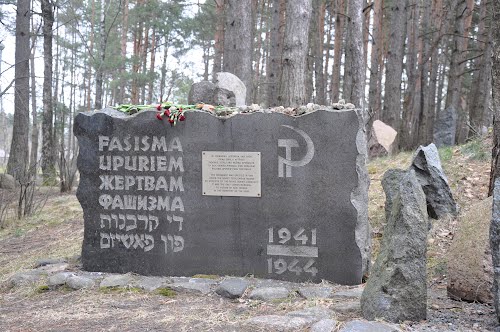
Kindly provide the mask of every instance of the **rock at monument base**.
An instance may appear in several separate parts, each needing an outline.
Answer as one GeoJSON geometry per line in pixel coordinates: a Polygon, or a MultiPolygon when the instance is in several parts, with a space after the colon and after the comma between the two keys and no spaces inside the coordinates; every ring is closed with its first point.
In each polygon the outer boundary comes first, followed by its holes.
{"type": "Polygon", "coordinates": [[[249,298],[255,300],[269,301],[271,300],[284,299],[288,297],[290,293],[289,290],[284,287],[260,287],[262,288],[257,288],[251,291],[249,295],[249,298]]]}
{"type": "Polygon", "coordinates": [[[317,320],[309,316],[308,318],[300,317],[293,317],[274,315],[267,315],[265,316],[257,316],[249,319],[243,324],[257,328],[264,329],[268,331],[293,332],[302,330],[317,320]]]}
{"type": "Polygon", "coordinates": [[[234,92],[228,90],[223,88],[216,88],[214,95],[214,105],[226,106],[227,107],[232,107],[236,106],[236,102],[234,92]]]}
{"type": "Polygon", "coordinates": [[[16,185],[16,183],[15,179],[12,175],[8,174],[0,174],[0,189],[10,190],[14,190],[16,185]]]}
{"type": "Polygon", "coordinates": [[[370,159],[372,158],[390,155],[393,150],[393,145],[397,135],[397,131],[390,126],[379,120],[374,120],[372,127],[371,135],[372,134],[368,143],[368,154],[370,159]]]}
{"type": "Polygon", "coordinates": [[[71,288],[76,290],[83,289],[91,288],[95,286],[95,282],[93,279],[82,276],[72,276],[68,278],[67,278],[66,282],[67,286],[71,288]]]}
{"type": "Polygon", "coordinates": [[[400,181],[399,193],[393,198],[391,215],[385,227],[380,251],[362,295],[361,300],[361,306],[363,317],[369,320],[380,318],[392,322],[398,322],[406,320],[418,321],[426,318],[427,298],[426,259],[427,231],[427,214],[425,196],[413,170],[409,170],[400,181]]]}
{"type": "Polygon", "coordinates": [[[240,107],[246,105],[246,91],[247,89],[244,83],[235,75],[231,73],[227,72],[218,72],[215,76],[215,87],[222,88],[228,90],[234,93],[236,106],[240,107]]]}
{"type": "Polygon", "coordinates": [[[100,283],[100,287],[104,288],[111,287],[124,287],[130,284],[133,280],[132,276],[128,275],[129,274],[125,274],[123,275],[110,275],[104,278],[100,283]]]}
{"type": "Polygon", "coordinates": [[[360,320],[354,320],[345,324],[345,326],[341,328],[339,332],[400,332],[401,330],[394,326],[387,324],[379,322],[368,322],[360,320]]]}
{"type": "Polygon", "coordinates": [[[454,199],[449,186],[447,178],[442,168],[438,151],[435,145],[432,143],[427,146],[420,146],[417,150],[410,167],[415,171],[417,178],[425,194],[427,203],[429,217],[436,219],[440,219],[449,214],[456,216],[458,213],[458,207],[454,199]]]}
{"type": "Polygon", "coordinates": [[[468,212],[459,218],[458,227],[454,235],[453,240],[447,254],[447,266],[448,270],[447,277],[448,281],[447,290],[450,297],[457,300],[474,301],[485,303],[492,303],[492,297],[493,269],[491,259],[491,252],[489,242],[489,228],[491,221],[492,198],[490,197],[472,206],[468,212]]]}
{"type": "Polygon", "coordinates": [[[493,300],[497,318],[500,323],[500,178],[496,178],[494,184],[492,218],[490,226],[490,246],[492,254],[492,261],[494,274],[493,283],[493,300]]]}
{"type": "Polygon", "coordinates": [[[439,147],[446,146],[451,146],[455,144],[455,140],[457,123],[457,111],[452,107],[448,107],[438,112],[436,120],[434,124],[434,140],[435,144],[439,147]]]}
{"type": "Polygon", "coordinates": [[[77,196],[84,210],[85,223],[82,263],[85,270],[118,273],[132,272],[145,275],[164,276],[188,276],[203,274],[242,276],[250,274],[260,277],[283,280],[319,282],[324,279],[343,284],[359,284],[368,266],[370,250],[370,235],[367,214],[367,190],[369,182],[366,169],[366,143],[363,124],[357,110],[334,111],[327,108],[296,117],[275,113],[256,112],[220,118],[203,111],[189,111],[185,120],[172,127],[167,121],[158,121],[155,110],[145,110],[129,116],[111,109],[80,113],[76,116],[74,129],[80,148],[78,163],[81,178],[77,196]],[[233,166],[207,176],[204,168],[219,163],[224,164],[229,160],[233,166]],[[258,190],[248,190],[248,185],[259,184],[258,190]],[[210,190],[203,192],[205,184],[210,190]]]}
{"type": "Polygon", "coordinates": [[[335,329],[338,322],[336,320],[332,319],[323,319],[313,324],[310,329],[310,332],[333,332],[335,329]]]}
{"type": "Polygon", "coordinates": [[[333,293],[333,289],[330,287],[320,287],[310,286],[307,286],[299,288],[298,293],[303,297],[307,299],[331,298],[333,293]]]}
{"type": "Polygon", "coordinates": [[[242,296],[246,290],[250,283],[246,280],[241,278],[230,278],[222,281],[216,290],[216,293],[224,297],[232,299],[238,298],[242,296]]]}

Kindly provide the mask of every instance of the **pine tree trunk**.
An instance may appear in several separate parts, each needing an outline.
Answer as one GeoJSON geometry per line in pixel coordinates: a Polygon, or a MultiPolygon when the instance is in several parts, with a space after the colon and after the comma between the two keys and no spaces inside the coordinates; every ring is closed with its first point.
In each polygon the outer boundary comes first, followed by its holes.
{"type": "MultiPolygon", "coordinates": [[[[404,46],[406,34],[406,22],[407,0],[394,0],[389,7],[390,15],[390,31],[388,45],[385,82],[385,95],[382,116],[382,120],[400,132],[401,116],[401,87],[403,67],[404,50],[404,46]]],[[[398,137],[395,139],[398,141],[398,137]]]]}
{"type": "Polygon", "coordinates": [[[216,12],[216,28],[214,40],[214,59],[212,73],[214,80],[216,73],[222,71],[222,59],[224,48],[223,43],[224,45],[224,10],[225,0],[214,0],[215,4],[216,12]]]}
{"type": "Polygon", "coordinates": [[[478,44],[479,50],[482,54],[475,62],[475,67],[478,69],[474,76],[469,96],[469,113],[470,125],[469,138],[484,135],[487,124],[485,118],[489,111],[491,84],[491,31],[491,6],[492,2],[489,0],[482,0],[480,6],[480,18],[478,30],[478,38],[480,42],[478,44]]]}
{"type": "Polygon", "coordinates": [[[94,54],[94,50],[95,20],[95,2],[99,0],[91,0],[91,22],[90,29],[91,27],[90,36],[90,40],[87,69],[88,76],[87,89],[87,95],[86,99],[87,111],[91,111],[91,103],[92,69],[92,63],[91,58],[94,54]]]}
{"type": "Polygon", "coordinates": [[[163,53],[163,57],[161,70],[160,89],[160,94],[159,99],[160,103],[165,101],[167,101],[163,99],[165,90],[166,82],[167,67],[166,67],[168,55],[168,37],[167,35],[163,48],[164,52],[163,53]]]}
{"type": "Polygon", "coordinates": [[[52,4],[50,0],[42,0],[41,5],[43,21],[44,51],[44,70],[43,93],[43,103],[42,138],[43,142],[42,151],[42,169],[44,181],[54,181],[56,176],[55,160],[56,154],[54,143],[54,132],[53,123],[54,119],[53,112],[52,81],[52,39],[53,41],[52,29],[54,21],[53,10],[52,4]]]}
{"type": "Polygon", "coordinates": [[[104,64],[106,57],[107,38],[106,23],[107,10],[108,10],[110,4],[110,0],[102,0],[102,9],[100,27],[100,43],[99,52],[100,58],[98,67],[96,71],[96,90],[95,105],[95,109],[98,110],[102,109],[103,91],[103,78],[104,64]]]}
{"type": "Polygon", "coordinates": [[[320,3],[318,10],[317,30],[316,36],[317,40],[315,51],[314,63],[315,75],[316,97],[315,101],[317,104],[324,105],[326,104],[325,89],[325,80],[323,64],[324,56],[324,36],[325,32],[324,28],[326,12],[326,2],[322,0],[320,3]]]}
{"type": "MultiPolygon", "coordinates": [[[[489,190],[489,196],[493,195],[494,182],[500,175],[500,3],[497,1],[493,1],[492,12],[492,54],[493,52],[492,61],[492,90],[494,113],[493,140],[492,159],[489,190]]],[[[500,309],[497,305],[496,310],[497,318],[500,317],[500,309]]],[[[499,294],[496,290],[494,294],[499,294]]],[[[497,298],[495,302],[499,301],[497,298]]]]}
{"type": "Polygon", "coordinates": [[[345,0],[336,0],[335,10],[336,12],[335,26],[334,47],[334,54],[332,67],[331,89],[331,102],[337,102],[340,97],[340,84],[341,62],[343,46],[344,35],[345,17],[344,19],[345,11],[345,0]]]}
{"type": "Polygon", "coordinates": [[[282,76],[280,80],[280,86],[278,100],[279,104],[288,107],[297,107],[306,103],[306,62],[309,27],[312,9],[312,5],[311,0],[298,0],[294,1],[288,1],[286,5],[286,22],[282,61],[282,76]],[[302,24],[297,24],[297,22],[302,22],[302,24]]]}
{"type": "Polygon", "coordinates": [[[15,70],[14,114],[14,118],[12,138],[9,158],[7,166],[7,173],[12,175],[19,179],[23,178],[29,161],[29,83],[30,31],[30,0],[17,0],[16,21],[15,70]]]}
{"type": "Polygon", "coordinates": [[[344,89],[343,93],[345,101],[353,104],[358,108],[364,109],[364,97],[365,79],[363,29],[364,14],[363,16],[363,0],[348,0],[348,7],[347,30],[345,55],[346,61],[344,71],[344,89]]]}
{"type": "Polygon", "coordinates": [[[119,103],[123,103],[125,97],[126,85],[126,81],[124,75],[126,68],[127,46],[128,27],[129,11],[129,0],[124,0],[123,11],[122,27],[120,44],[121,56],[121,60],[123,62],[120,68],[120,76],[119,74],[120,82],[120,86],[118,99],[119,103]]]}
{"type": "Polygon", "coordinates": [[[333,18],[334,18],[332,7],[334,3],[334,0],[330,0],[328,7],[327,5],[328,19],[328,30],[326,34],[327,37],[326,42],[326,50],[323,76],[325,93],[325,99],[328,99],[331,103],[331,92],[329,88],[327,88],[328,84],[328,72],[329,68],[330,56],[332,37],[334,22],[333,18]]]}
{"type": "Polygon", "coordinates": [[[384,39],[382,26],[383,18],[383,12],[384,0],[377,1],[374,1],[373,35],[370,63],[369,99],[368,100],[368,110],[370,114],[370,120],[367,125],[367,139],[369,140],[371,136],[371,132],[373,121],[379,118],[380,114],[379,103],[380,98],[379,83],[382,72],[380,66],[382,56],[384,39]]]}
{"type": "Polygon", "coordinates": [[[38,161],[38,149],[39,141],[38,143],[39,130],[37,110],[36,95],[36,87],[35,64],[35,57],[36,49],[37,33],[34,29],[33,15],[31,18],[31,24],[33,28],[33,31],[31,47],[32,51],[30,57],[30,63],[31,85],[31,100],[32,122],[31,141],[30,164],[30,169],[36,169],[38,161]]]}
{"type": "Polygon", "coordinates": [[[155,27],[153,27],[152,32],[150,48],[150,59],[148,87],[148,95],[147,102],[151,104],[154,102],[153,97],[153,93],[155,85],[155,80],[156,76],[154,75],[155,67],[156,44],[156,32],[155,27]]]}
{"type": "Polygon", "coordinates": [[[250,104],[252,100],[252,86],[253,88],[252,71],[253,39],[253,32],[252,11],[248,9],[252,7],[252,0],[227,0],[224,40],[224,58],[223,65],[224,71],[232,73],[240,78],[245,85],[247,90],[246,99],[246,103],[250,104]]]}
{"type": "Polygon", "coordinates": [[[270,37],[271,40],[270,45],[269,57],[267,73],[267,106],[271,107],[278,106],[278,99],[277,99],[279,88],[279,80],[281,76],[281,59],[283,40],[284,26],[285,0],[272,0],[272,8],[271,21],[272,23],[270,37]]]}

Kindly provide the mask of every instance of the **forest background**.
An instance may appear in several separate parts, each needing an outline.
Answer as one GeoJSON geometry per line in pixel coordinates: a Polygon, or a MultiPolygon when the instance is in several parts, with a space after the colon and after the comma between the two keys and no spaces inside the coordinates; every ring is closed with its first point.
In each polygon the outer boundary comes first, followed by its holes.
{"type": "MultiPolygon", "coordinates": [[[[15,36],[15,57],[13,63],[0,60],[0,167],[6,166],[9,173],[25,173],[28,164],[32,168],[41,165],[45,180],[58,177],[63,191],[71,188],[70,177],[76,166],[77,143],[71,130],[75,113],[124,103],[153,104],[167,100],[185,104],[190,86],[194,81],[211,80],[216,72],[229,71],[240,77],[247,87],[247,104],[295,106],[311,102],[327,105],[343,99],[365,109],[368,130],[375,119],[380,119],[398,130],[398,149],[407,150],[432,142],[435,134],[451,125],[454,133],[451,145],[485,134],[492,123],[493,113],[491,93],[493,0],[205,0],[86,0],[0,0],[0,23],[3,30],[0,37],[15,36]]],[[[4,53],[13,49],[14,45],[4,43],[4,53]]]]}

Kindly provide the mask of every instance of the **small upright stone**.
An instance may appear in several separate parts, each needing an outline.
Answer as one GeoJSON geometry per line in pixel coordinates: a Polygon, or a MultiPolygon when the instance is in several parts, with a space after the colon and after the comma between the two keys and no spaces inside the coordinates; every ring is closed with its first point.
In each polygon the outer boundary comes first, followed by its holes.
{"type": "Polygon", "coordinates": [[[72,276],[74,277],[70,277],[66,280],[66,284],[71,288],[76,290],[90,288],[94,287],[95,283],[95,281],[90,278],[85,277],[81,276],[72,276]]]}
{"type": "Polygon", "coordinates": [[[337,321],[332,319],[322,319],[311,326],[310,332],[332,332],[336,329],[337,321]]]}
{"type": "Polygon", "coordinates": [[[417,150],[410,167],[415,171],[417,178],[426,196],[427,206],[429,217],[435,219],[439,219],[448,214],[456,216],[458,213],[458,208],[450,189],[447,178],[442,168],[438,151],[435,145],[432,143],[427,146],[420,146],[417,150]]]}
{"type": "Polygon", "coordinates": [[[455,144],[455,138],[457,122],[457,112],[454,107],[451,106],[438,112],[436,121],[434,125],[434,141],[438,147],[447,146],[451,146],[455,144]]]}
{"type": "Polygon", "coordinates": [[[397,131],[390,126],[379,120],[375,120],[372,126],[371,136],[368,143],[369,157],[372,158],[384,156],[389,155],[392,153],[394,146],[393,146],[397,135],[397,131]]]}
{"type": "Polygon", "coordinates": [[[14,190],[16,185],[16,182],[14,177],[8,174],[0,174],[0,189],[10,190],[14,190]]]}
{"type": "Polygon", "coordinates": [[[227,279],[221,282],[217,289],[216,288],[216,293],[224,297],[232,299],[238,298],[242,296],[246,290],[250,283],[246,280],[241,278],[230,278],[232,279],[227,279]]]}
{"type": "Polygon", "coordinates": [[[380,252],[378,256],[361,298],[361,307],[363,315],[366,319],[372,320],[380,318],[393,322],[398,322],[406,320],[418,321],[426,318],[427,285],[426,274],[427,217],[425,196],[413,170],[409,170],[402,179],[399,188],[399,192],[394,199],[391,214],[386,226],[380,252]]]}
{"type": "Polygon", "coordinates": [[[236,106],[235,96],[234,92],[223,88],[216,88],[214,92],[213,103],[218,106],[223,106],[232,107],[236,106]]]}

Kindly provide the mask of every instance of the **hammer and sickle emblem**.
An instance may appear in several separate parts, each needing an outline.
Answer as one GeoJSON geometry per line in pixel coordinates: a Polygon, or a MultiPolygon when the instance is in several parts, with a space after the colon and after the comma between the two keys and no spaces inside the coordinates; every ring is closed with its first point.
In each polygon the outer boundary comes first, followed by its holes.
{"type": "Polygon", "coordinates": [[[307,165],[311,161],[313,157],[315,152],[313,143],[311,139],[305,132],[301,130],[288,125],[281,125],[284,127],[289,128],[298,133],[303,138],[306,143],[306,153],[304,157],[300,160],[296,161],[292,160],[292,148],[300,147],[296,139],[278,139],[278,147],[282,147],[285,148],[285,158],[278,156],[278,177],[292,177],[291,171],[292,167],[299,167],[307,165]]]}

